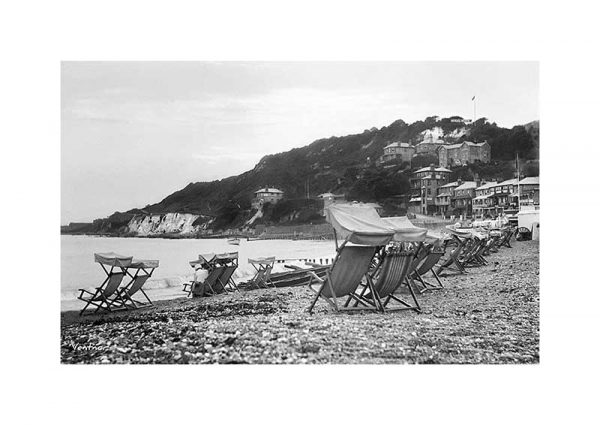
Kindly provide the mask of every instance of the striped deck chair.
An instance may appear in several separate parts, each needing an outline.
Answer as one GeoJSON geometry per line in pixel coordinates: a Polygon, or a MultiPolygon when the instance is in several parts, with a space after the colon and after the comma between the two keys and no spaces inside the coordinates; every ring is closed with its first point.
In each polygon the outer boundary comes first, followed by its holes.
{"type": "Polygon", "coordinates": [[[111,252],[105,253],[94,254],[95,262],[99,263],[106,275],[105,279],[99,287],[95,288],[94,293],[85,289],[79,289],[80,293],[78,299],[85,302],[86,304],[79,314],[83,315],[87,308],[91,305],[97,308],[92,313],[96,313],[101,310],[105,312],[108,312],[124,308],[124,300],[120,297],[118,289],[121,284],[126,273],[126,267],[131,264],[132,258],[111,252]]]}
{"type": "Polygon", "coordinates": [[[434,268],[434,267],[445,254],[445,249],[441,246],[433,246],[429,247],[427,256],[423,262],[418,266],[410,276],[413,281],[417,279],[423,287],[419,291],[421,294],[428,290],[436,290],[444,288],[442,283],[434,268]],[[437,285],[427,281],[422,277],[430,271],[437,282],[437,285]]]}
{"type": "Polygon", "coordinates": [[[309,272],[310,277],[308,287],[315,295],[307,311],[311,313],[317,301],[321,298],[327,302],[336,312],[366,310],[376,311],[380,308],[364,300],[355,293],[362,279],[366,276],[369,287],[373,292],[372,281],[367,275],[372,260],[378,248],[374,246],[348,246],[345,241],[340,247],[331,268],[327,269],[325,278],[321,278],[313,272],[309,272]],[[346,297],[356,300],[362,306],[348,307],[349,300],[342,307],[336,299],[346,297]]]}
{"type": "MultiPolygon", "coordinates": [[[[381,311],[385,312],[389,311],[412,310],[420,312],[421,310],[410,281],[408,278],[410,272],[422,259],[416,255],[414,251],[402,251],[384,254],[382,261],[376,274],[373,278],[373,293],[381,311]],[[400,297],[400,290],[405,284],[411,294],[413,305],[400,297]],[[393,300],[399,306],[390,307],[387,305],[393,300]]],[[[372,299],[373,297],[366,297],[362,296],[366,299],[372,299]]]]}
{"type": "Polygon", "coordinates": [[[119,290],[119,296],[124,300],[125,307],[135,309],[143,307],[147,307],[153,305],[151,300],[143,289],[143,286],[150,277],[159,264],[158,260],[133,260],[132,264],[127,268],[126,273],[131,279],[127,285],[119,290]],[[133,296],[139,292],[144,296],[146,300],[145,302],[133,299],[133,296]],[[135,269],[135,273],[131,274],[131,269],[135,269]]]}

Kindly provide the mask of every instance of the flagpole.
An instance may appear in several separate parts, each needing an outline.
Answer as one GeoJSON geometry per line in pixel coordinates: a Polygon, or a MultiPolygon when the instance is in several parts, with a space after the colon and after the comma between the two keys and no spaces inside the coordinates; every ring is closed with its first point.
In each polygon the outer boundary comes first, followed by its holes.
{"type": "Polygon", "coordinates": [[[473,117],[473,123],[475,123],[476,119],[476,98],[474,95],[472,99],[473,101],[474,110],[473,117]]]}
{"type": "Polygon", "coordinates": [[[518,208],[519,213],[520,211],[520,206],[521,208],[520,201],[520,167],[518,151],[517,152],[516,156],[517,164],[517,190],[518,208]]]}

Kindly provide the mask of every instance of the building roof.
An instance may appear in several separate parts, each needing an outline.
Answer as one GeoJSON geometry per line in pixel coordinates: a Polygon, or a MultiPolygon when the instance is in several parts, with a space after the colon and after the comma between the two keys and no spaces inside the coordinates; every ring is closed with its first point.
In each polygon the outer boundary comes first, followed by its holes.
{"type": "Polygon", "coordinates": [[[459,148],[464,144],[462,143],[457,143],[459,144],[455,144],[445,145],[441,146],[440,149],[442,148],[449,149],[454,149],[459,148]]]}
{"type": "Polygon", "coordinates": [[[459,185],[458,182],[454,181],[456,182],[452,182],[439,187],[440,188],[455,187],[459,185]]]}
{"type": "Polygon", "coordinates": [[[525,184],[532,185],[539,185],[539,177],[527,177],[519,181],[520,186],[521,185],[525,184]]]}
{"type": "Polygon", "coordinates": [[[445,143],[444,140],[440,139],[427,138],[422,141],[423,142],[418,143],[418,145],[431,144],[443,144],[445,143]]]}
{"type": "Polygon", "coordinates": [[[408,143],[400,142],[394,142],[390,144],[389,144],[384,147],[384,149],[390,147],[395,147],[408,148],[412,148],[413,146],[408,143]]]}
{"type": "Polygon", "coordinates": [[[335,194],[328,192],[327,193],[323,193],[317,196],[317,197],[322,198],[335,197],[333,198],[340,197],[344,197],[344,195],[343,194],[337,195],[339,194],[335,194]]]}
{"type": "Polygon", "coordinates": [[[443,167],[440,167],[434,168],[432,171],[431,167],[424,167],[414,172],[416,173],[429,171],[446,172],[451,172],[451,170],[449,170],[443,167]]]}
{"type": "Polygon", "coordinates": [[[466,181],[456,188],[456,190],[472,189],[475,189],[476,187],[476,183],[473,181],[466,181]]]}
{"type": "Polygon", "coordinates": [[[284,192],[278,189],[274,188],[263,188],[254,192],[255,194],[258,193],[268,193],[279,194],[283,194],[284,192]]]}
{"type": "Polygon", "coordinates": [[[494,187],[498,184],[497,182],[493,181],[494,182],[489,182],[482,185],[476,188],[478,189],[476,190],[487,189],[494,187]]]}
{"type": "Polygon", "coordinates": [[[488,142],[485,141],[481,143],[477,143],[469,141],[465,141],[463,142],[454,144],[446,145],[441,146],[440,148],[452,149],[456,149],[462,147],[464,143],[468,146],[473,146],[478,147],[482,146],[488,142]]]}
{"type": "Polygon", "coordinates": [[[514,179],[510,179],[497,184],[498,186],[513,185],[517,185],[518,183],[518,181],[515,177],[514,179]]]}

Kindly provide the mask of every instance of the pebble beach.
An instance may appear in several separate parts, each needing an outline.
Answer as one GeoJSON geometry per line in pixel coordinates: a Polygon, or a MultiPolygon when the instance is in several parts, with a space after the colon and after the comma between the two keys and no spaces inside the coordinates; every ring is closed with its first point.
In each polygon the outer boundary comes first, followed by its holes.
{"type": "Polygon", "coordinates": [[[384,313],[334,313],[324,301],[318,301],[313,314],[305,312],[314,294],[305,287],[296,287],[253,290],[196,299],[182,298],[155,302],[154,306],[138,310],[79,317],[77,310],[61,312],[61,362],[91,364],[145,364],[150,363],[173,364],[403,364],[516,364],[539,363],[539,241],[515,242],[513,248],[503,248],[487,257],[488,265],[470,269],[467,275],[455,275],[442,278],[444,290],[428,291],[418,297],[423,313],[408,311],[384,313]]]}

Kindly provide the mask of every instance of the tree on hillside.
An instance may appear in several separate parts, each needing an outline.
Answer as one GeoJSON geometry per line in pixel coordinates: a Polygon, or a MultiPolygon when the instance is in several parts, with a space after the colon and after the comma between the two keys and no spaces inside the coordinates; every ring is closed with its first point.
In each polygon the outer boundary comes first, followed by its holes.
{"type": "Polygon", "coordinates": [[[412,159],[412,168],[418,168],[427,167],[431,165],[438,166],[439,164],[439,160],[437,155],[429,154],[417,154],[412,159]]]}

